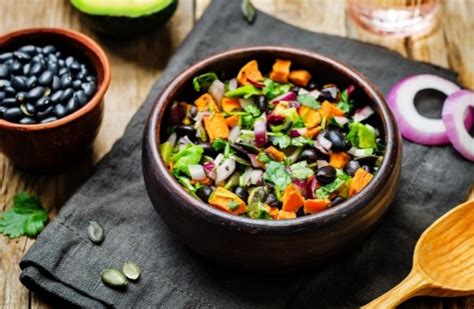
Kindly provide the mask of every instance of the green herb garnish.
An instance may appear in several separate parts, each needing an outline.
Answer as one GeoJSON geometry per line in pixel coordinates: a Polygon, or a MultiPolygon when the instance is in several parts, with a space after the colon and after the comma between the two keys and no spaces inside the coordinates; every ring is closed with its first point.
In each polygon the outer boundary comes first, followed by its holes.
{"type": "Polygon", "coordinates": [[[347,89],[341,93],[341,98],[340,102],[335,105],[345,113],[347,113],[346,114],[350,112],[353,107],[353,100],[349,100],[347,89]]]}
{"type": "Polygon", "coordinates": [[[303,105],[309,107],[313,109],[318,109],[320,108],[320,104],[313,96],[305,94],[301,95],[299,95],[297,100],[303,105]]]}
{"type": "Polygon", "coordinates": [[[271,140],[272,144],[279,147],[279,148],[284,149],[291,145],[291,140],[289,136],[281,134],[280,134],[272,137],[271,140]]]}
{"type": "Polygon", "coordinates": [[[307,162],[305,161],[301,161],[299,162],[294,164],[289,167],[290,172],[293,178],[299,179],[300,180],[304,180],[313,175],[314,171],[311,169],[307,167],[307,162]]]}
{"type": "Polygon", "coordinates": [[[194,89],[198,92],[203,91],[207,91],[207,90],[216,79],[218,79],[217,75],[213,72],[209,72],[195,77],[193,79],[193,85],[194,89]]]}
{"type": "Polygon", "coordinates": [[[259,95],[261,94],[261,90],[252,85],[247,85],[228,91],[225,94],[225,96],[230,98],[237,97],[242,97],[246,99],[249,98],[254,95],[259,95]]]}
{"type": "Polygon", "coordinates": [[[263,83],[264,87],[262,91],[264,95],[270,99],[272,99],[279,96],[289,92],[293,85],[289,83],[285,84],[281,84],[273,81],[271,79],[265,78],[263,83]]]}
{"type": "Polygon", "coordinates": [[[33,237],[40,233],[43,229],[44,225],[48,218],[46,210],[42,206],[40,199],[35,196],[31,196],[26,192],[20,192],[13,198],[13,208],[5,211],[1,214],[0,223],[0,233],[11,238],[14,238],[25,235],[29,237],[33,237]]]}
{"type": "Polygon", "coordinates": [[[291,183],[291,176],[289,172],[288,172],[283,164],[273,161],[271,161],[265,165],[266,169],[263,175],[263,179],[268,182],[272,183],[280,189],[283,190],[291,183]]]}
{"type": "Polygon", "coordinates": [[[332,182],[326,185],[322,186],[316,190],[316,194],[317,198],[322,199],[327,199],[332,193],[336,191],[346,183],[351,177],[340,170],[338,168],[337,172],[337,176],[336,179],[332,182]]]}

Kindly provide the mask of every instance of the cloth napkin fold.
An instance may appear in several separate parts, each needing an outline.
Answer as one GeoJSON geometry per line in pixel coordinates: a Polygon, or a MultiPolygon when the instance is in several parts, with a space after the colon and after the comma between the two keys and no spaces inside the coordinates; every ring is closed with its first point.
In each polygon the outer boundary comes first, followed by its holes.
{"type": "MultiPolygon", "coordinates": [[[[143,183],[141,165],[141,150],[142,132],[147,114],[163,88],[180,72],[191,64],[211,54],[235,47],[269,44],[299,47],[334,57],[355,67],[377,84],[385,94],[397,80],[411,74],[430,73],[454,80],[455,73],[433,66],[408,60],[395,53],[380,47],[334,36],[314,33],[293,27],[260,12],[255,23],[249,26],[240,15],[240,1],[215,0],[173,57],[163,75],[153,86],[145,102],[130,122],[123,136],[98,165],[95,173],[68,201],[55,220],[48,225],[21,261],[21,281],[29,288],[81,307],[110,306],[128,308],[158,307],[171,308],[195,307],[238,308],[324,307],[337,308],[359,306],[392,287],[409,272],[414,244],[422,231],[441,215],[461,201],[473,179],[474,172],[473,165],[459,156],[451,147],[425,147],[404,141],[402,178],[395,200],[382,223],[361,246],[321,267],[308,271],[283,275],[273,275],[233,271],[203,260],[182,245],[169,231],[151,205],[143,183]],[[116,290],[103,285],[99,273],[107,267],[119,267],[127,260],[136,262],[144,272],[137,283],[129,283],[125,290],[116,290]],[[87,238],[86,230],[90,219],[99,222],[106,230],[106,240],[99,246],[93,245],[87,238]]],[[[432,106],[423,106],[428,110],[437,110],[432,106]]]]}

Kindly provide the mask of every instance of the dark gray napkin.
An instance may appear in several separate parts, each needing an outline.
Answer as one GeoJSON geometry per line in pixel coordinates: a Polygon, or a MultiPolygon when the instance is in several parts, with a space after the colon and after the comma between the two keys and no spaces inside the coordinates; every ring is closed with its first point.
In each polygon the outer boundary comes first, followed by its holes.
{"type": "Polygon", "coordinates": [[[114,146],[110,153],[100,162],[95,173],[66,204],[56,219],[49,224],[23,259],[20,265],[23,270],[20,279],[28,287],[82,307],[114,306],[119,307],[161,307],[170,308],[196,307],[242,308],[319,307],[353,307],[363,304],[390,288],[408,273],[415,242],[423,230],[439,216],[461,201],[473,179],[474,172],[473,165],[459,156],[451,147],[427,147],[405,142],[401,184],[391,209],[379,228],[356,250],[312,271],[276,276],[253,273],[241,274],[204,261],[181,245],[168,230],[154,210],[145,191],[141,169],[141,139],[146,116],[164,86],[189,65],[211,54],[234,47],[269,44],[299,47],[335,57],[354,66],[365,74],[386,93],[397,80],[410,74],[432,73],[454,80],[456,74],[433,66],[408,60],[383,48],[347,39],[297,29],[260,12],[254,26],[247,25],[240,14],[239,1],[216,0],[211,5],[172,59],[162,77],[153,87],[146,101],[133,118],[124,135],[114,146]],[[130,283],[123,292],[102,285],[99,274],[102,270],[111,266],[119,267],[127,260],[134,261],[141,266],[143,273],[138,283],[130,283]],[[86,230],[89,220],[97,220],[106,229],[106,239],[101,246],[94,245],[87,239],[86,230]]]}

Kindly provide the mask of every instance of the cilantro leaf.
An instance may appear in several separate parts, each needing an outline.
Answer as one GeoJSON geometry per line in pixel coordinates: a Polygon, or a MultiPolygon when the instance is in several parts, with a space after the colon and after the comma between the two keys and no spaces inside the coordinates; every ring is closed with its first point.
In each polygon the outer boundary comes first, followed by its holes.
{"type": "Polygon", "coordinates": [[[346,88],[341,94],[341,98],[340,102],[336,104],[337,107],[346,113],[346,114],[350,112],[353,107],[353,101],[349,99],[348,93],[346,88]]]}
{"type": "Polygon", "coordinates": [[[285,84],[281,84],[273,81],[273,80],[266,78],[263,83],[264,85],[263,91],[263,95],[264,95],[270,99],[272,99],[276,97],[284,94],[290,91],[290,90],[293,86],[293,85],[289,83],[285,84]]]}
{"type": "Polygon", "coordinates": [[[187,144],[183,149],[174,155],[171,159],[174,163],[173,169],[173,173],[177,176],[181,173],[190,176],[189,169],[189,165],[193,164],[197,164],[200,162],[202,154],[203,154],[203,150],[202,146],[198,145],[191,144],[187,144]]]}
{"type": "Polygon", "coordinates": [[[292,139],[291,141],[291,145],[297,147],[301,147],[307,145],[313,146],[314,145],[314,141],[306,137],[302,136],[298,136],[298,137],[292,139]]]}
{"type": "Polygon", "coordinates": [[[253,128],[256,118],[249,114],[246,115],[242,115],[244,116],[240,117],[241,118],[242,124],[241,123],[242,128],[247,129],[252,129],[253,131],[253,128]]]}
{"type": "Polygon", "coordinates": [[[26,192],[21,192],[14,197],[13,204],[13,208],[6,211],[1,214],[0,223],[0,233],[11,238],[14,238],[25,235],[30,237],[34,237],[42,231],[44,227],[44,224],[48,218],[46,210],[42,206],[41,202],[37,196],[31,196],[26,192]]]}
{"type": "Polygon", "coordinates": [[[232,211],[233,211],[237,210],[240,206],[240,203],[236,202],[238,201],[230,200],[227,204],[228,208],[232,211]]]}
{"type": "Polygon", "coordinates": [[[376,140],[375,133],[365,125],[361,123],[354,123],[349,124],[349,133],[347,136],[353,146],[363,149],[368,148],[372,148],[377,149],[377,144],[376,140]]]}
{"type": "Polygon", "coordinates": [[[299,162],[294,164],[289,167],[291,175],[295,178],[300,180],[304,180],[313,175],[314,174],[313,170],[307,167],[307,162],[305,161],[301,161],[299,162]]]}
{"type": "Polygon", "coordinates": [[[309,107],[313,109],[319,109],[320,107],[320,103],[312,96],[311,95],[303,94],[304,95],[299,95],[297,99],[302,105],[309,107]]]}
{"type": "Polygon", "coordinates": [[[271,217],[267,210],[264,206],[264,204],[260,202],[255,202],[257,203],[252,203],[247,206],[247,214],[250,218],[259,219],[271,219],[271,217]]]}
{"type": "Polygon", "coordinates": [[[262,93],[259,89],[252,85],[247,85],[228,91],[225,94],[225,96],[230,98],[237,97],[243,97],[247,99],[254,95],[259,95],[262,93]]]}
{"type": "Polygon", "coordinates": [[[262,112],[256,106],[252,104],[249,104],[244,107],[244,110],[255,118],[260,116],[262,112]]]}
{"type": "Polygon", "coordinates": [[[337,170],[337,175],[336,179],[332,182],[323,186],[322,186],[316,190],[316,194],[317,198],[322,199],[328,199],[331,194],[332,193],[336,191],[346,183],[350,178],[351,177],[340,170],[337,170]]]}
{"type": "Polygon", "coordinates": [[[284,149],[291,145],[291,140],[289,136],[285,135],[276,135],[271,138],[271,140],[272,144],[279,147],[280,149],[284,149]]]}
{"type": "Polygon", "coordinates": [[[202,89],[202,91],[206,91],[216,79],[218,79],[217,75],[213,72],[209,72],[195,77],[193,79],[193,86],[195,90],[195,91],[200,92],[202,89]]]}
{"type": "Polygon", "coordinates": [[[263,178],[266,181],[272,183],[281,190],[283,190],[292,182],[290,173],[286,170],[284,164],[273,161],[271,161],[265,165],[266,169],[263,178]]]}
{"type": "Polygon", "coordinates": [[[220,138],[218,138],[212,142],[211,146],[214,150],[219,152],[220,151],[224,150],[228,142],[220,138]]]}

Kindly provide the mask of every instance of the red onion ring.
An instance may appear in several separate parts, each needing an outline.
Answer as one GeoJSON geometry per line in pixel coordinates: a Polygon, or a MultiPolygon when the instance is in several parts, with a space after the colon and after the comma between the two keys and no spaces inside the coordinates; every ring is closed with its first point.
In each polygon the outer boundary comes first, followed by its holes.
{"type": "Polygon", "coordinates": [[[387,96],[387,100],[397,120],[402,136],[409,140],[420,144],[431,145],[436,145],[450,143],[446,131],[446,127],[442,119],[433,119],[422,116],[417,111],[414,104],[415,95],[421,90],[426,89],[435,89],[449,96],[460,89],[455,83],[434,75],[426,74],[422,74],[409,77],[398,82],[394,85],[387,96]]]}
{"type": "Polygon", "coordinates": [[[447,129],[447,135],[454,148],[468,160],[474,161],[474,138],[470,136],[463,119],[470,118],[469,124],[473,114],[472,110],[474,107],[474,92],[465,90],[460,90],[450,95],[446,100],[442,112],[442,118],[447,129]]]}

